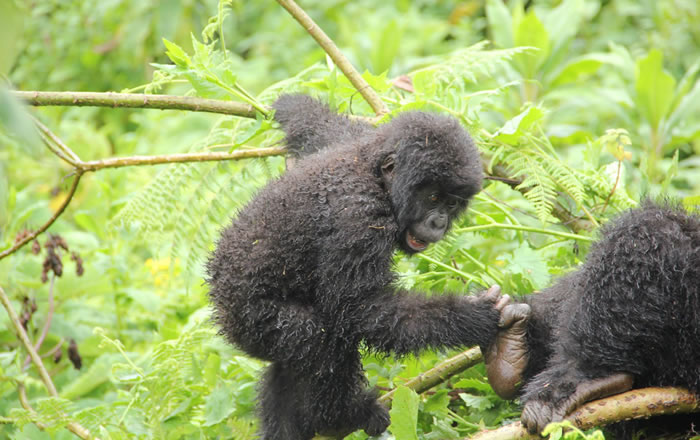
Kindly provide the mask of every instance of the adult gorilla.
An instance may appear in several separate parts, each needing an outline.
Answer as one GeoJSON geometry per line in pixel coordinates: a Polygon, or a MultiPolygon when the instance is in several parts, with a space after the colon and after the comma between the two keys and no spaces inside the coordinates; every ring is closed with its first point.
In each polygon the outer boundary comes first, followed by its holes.
{"type": "Polygon", "coordinates": [[[404,113],[378,128],[335,113],[319,102],[304,95],[285,95],[274,104],[275,117],[286,133],[286,145],[298,160],[291,170],[262,189],[222,234],[207,266],[215,319],[228,340],[252,356],[271,361],[260,390],[260,406],[264,439],[309,439],[316,433],[343,433],[362,428],[371,436],[383,432],[388,424],[388,411],[377,402],[375,393],[367,389],[358,348],[363,341],[370,349],[401,355],[425,349],[489,343],[495,337],[502,301],[496,288],[478,297],[437,295],[430,298],[393,287],[392,254],[397,247],[412,255],[442,238],[455,218],[464,211],[470,198],[480,190],[482,177],[480,157],[466,131],[452,118],[416,111],[404,113]]]}
{"type": "MultiPolygon", "coordinates": [[[[593,246],[581,268],[556,282],[552,287],[525,298],[526,304],[511,304],[504,307],[499,338],[485,353],[489,378],[493,387],[502,397],[511,398],[520,393],[524,408],[521,418],[524,426],[532,433],[539,432],[551,421],[558,421],[587,401],[626,391],[633,387],[662,386],[681,386],[700,394],[700,217],[670,203],[657,203],[647,200],[640,207],[628,211],[602,228],[601,237],[593,246]]],[[[613,428],[617,438],[633,438],[633,431],[641,425],[646,428],[651,439],[650,429],[680,431],[691,429],[691,423],[700,424],[700,415],[694,414],[665,420],[653,419],[653,425],[623,423],[613,428]]]]}

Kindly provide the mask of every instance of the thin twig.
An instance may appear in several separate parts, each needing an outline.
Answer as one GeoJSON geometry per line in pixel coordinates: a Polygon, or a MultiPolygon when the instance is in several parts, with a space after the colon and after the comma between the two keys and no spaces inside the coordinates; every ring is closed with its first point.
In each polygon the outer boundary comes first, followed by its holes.
{"type": "Polygon", "coordinates": [[[50,140],[56,146],[66,155],[74,162],[71,163],[75,166],[81,162],[80,157],[75,153],[56,135],[47,127],[40,122],[37,118],[32,117],[34,122],[42,133],[43,135],[47,136],[50,140]]]}
{"type": "MultiPolygon", "coordinates": [[[[85,428],[77,422],[68,421],[64,427],[83,440],[100,440],[96,437],[93,437],[88,429],[85,428]]],[[[18,388],[17,386],[19,400],[23,408],[33,414],[37,413],[31,406],[27,398],[24,383],[18,383],[18,388]]],[[[39,422],[33,422],[41,431],[46,429],[45,425],[39,422]]]]}
{"type": "MultiPolygon", "coordinates": [[[[56,274],[52,272],[49,289],[48,304],[48,309],[47,314],[46,321],[43,328],[41,333],[38,339],[34,345],[34,349],[38,352],[46,337],[51,324],[54,311],[54,290],[56,274]]],[[[25,369],[29,366],[31,359],[29,355],[25,359],[23,369],[25,369]]]]}
{"type": "Polygon", "coordinates": [[[77,170],[71,187],[67,196],[54,214],[45,224],[16,243],[11,247],[1,252],[0,253],[0,260],[12,254],[29,242],[33,240],[51,226],[63,212],[70,202],[78,186],[79,181],[83,174],[83,170],[77,170]]]}
{"type": "Polygon", "coordinates": [[[13,91],[12,95],[34,106],[84,106],[122,108],[140,108],[184,110],[198,112],[206,112],[252,118],[256,118],[256,111],[251,105],[238,102],[190,97],[167,95],[135,94],[106,92],[107,93],[89,92],[57,92],[35,91],[13,91]]]}
{"type": "Polygon", "coordinates": [[[190,153],[174,154],[155,156],[134,156],[118,158],[111,158],[100,160],[82,162],[80,166],[84,171],[94,171],[107,168],[114,168],[130,166],[193,162],[234,160],[248,158],[253,158],[282,155],[286,154],[287,150],[283,147],[270,147],[268,148],[262,148],[246,150],[238,150],[231,153],[190,153]]]}
{"type": "Polygon", "coordinates": [[[63,337],[61,337],[58,343],[50,349],[45,353],[40,355],[43,358],[51,357],[52,356],[58,351],[62,348],[63,344],[65,341],[63,337]]]}
{"type": "Polygon", "coordinates": [[[336,65],[343,73],[368,103],[377,115],[382,115],[388,113],[388,109],[384,103],[371,87],[357,71],[329,37],[311,18],[309,15],[292,0],[277,0],[279,4],[287,10],[307,31],[330,57],[336,65]]]}
{"type": "Polygon", "coordinates": [[[29,339],[25,330],[21,323],[21,322],[9,299],[2,288],[0,286],[0,300],[5,308],[11,320],[11,322],[19,338],[30,356],[38,371],[50,395],[55,397],[59,395],[51,379],[40,358],[29,339]]]}

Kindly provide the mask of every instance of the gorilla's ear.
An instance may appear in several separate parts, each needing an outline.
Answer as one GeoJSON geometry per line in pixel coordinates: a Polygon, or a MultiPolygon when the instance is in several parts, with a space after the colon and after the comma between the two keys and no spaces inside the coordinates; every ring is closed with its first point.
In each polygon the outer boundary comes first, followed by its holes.
{"type": "Polygon", "coordinates": [[[388,188],[389,187],[394,175],[395,159],[395,153],[389,153],[383,160],[380,167],[381,176],[388,188]]]}

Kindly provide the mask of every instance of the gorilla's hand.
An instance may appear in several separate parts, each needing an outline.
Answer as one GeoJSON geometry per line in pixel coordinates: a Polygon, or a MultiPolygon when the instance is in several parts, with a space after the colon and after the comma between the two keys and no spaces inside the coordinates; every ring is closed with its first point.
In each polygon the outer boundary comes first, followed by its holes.
{"type": "Polygon", "coordinates": [[[513,304],[498,302],[496,306],[500,311],[499,330],[495,341],[483,350],[488,379],[496,394],[505,399],[513,399],[516,395],[522,380],[522,374],[528,363],[527,326],[531,311],[529,305],[523,303],[513,304]]]}

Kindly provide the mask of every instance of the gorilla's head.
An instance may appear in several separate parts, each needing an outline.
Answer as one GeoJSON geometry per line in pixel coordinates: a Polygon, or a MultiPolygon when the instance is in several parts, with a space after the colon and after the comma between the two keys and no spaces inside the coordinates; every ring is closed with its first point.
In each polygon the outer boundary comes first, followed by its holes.
{"type": "Polygon", "coordinates": [[[405,112],[377,130],[377,140],[383,144],[387,153],[381,158],[378,169],[389,193],[399,228],[397,243],[407,254],[423,251],[428,245],[441,239],[450,227],[451,223],[466,207],[469,200],[480,190],[483,177],[481,161],[472,139],[454,118],[423,112],[405,112]]]}

